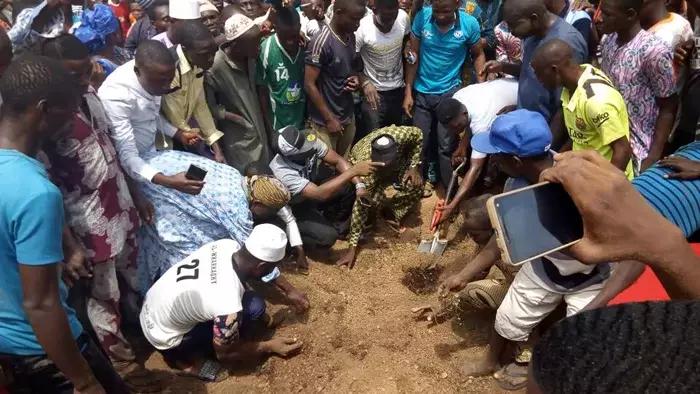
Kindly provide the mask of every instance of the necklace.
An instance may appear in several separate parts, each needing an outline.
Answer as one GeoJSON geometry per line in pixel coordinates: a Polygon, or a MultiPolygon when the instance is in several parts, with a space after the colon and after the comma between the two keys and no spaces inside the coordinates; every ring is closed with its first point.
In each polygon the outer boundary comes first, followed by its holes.
{"type": "Polygon", "coordinates": [[[329,29],[336,39],[337,39],[345,46],[349,45],[342,39],[340,37],[333,29],[329,23],[329,29]]]}

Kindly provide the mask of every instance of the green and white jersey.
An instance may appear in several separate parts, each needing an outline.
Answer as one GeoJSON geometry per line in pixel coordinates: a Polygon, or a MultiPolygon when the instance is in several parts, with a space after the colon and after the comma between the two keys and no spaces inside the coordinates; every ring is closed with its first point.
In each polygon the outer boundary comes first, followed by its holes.
{"type": "Polygon", "coordinates": [[[299,48],[296,54],[290,56],[281,45],[276,33],[263,40],[261,47],[261,51],[258,59],[256,77],[258,85],[266,86],[270,93],[269,101],[272,112],[273,129],[277,130],[288,125],[293,125],[303,130],[306,110],[305,101],[305,93],[303,88],[304,66],[304,59],[303,48],[299,48]]]}

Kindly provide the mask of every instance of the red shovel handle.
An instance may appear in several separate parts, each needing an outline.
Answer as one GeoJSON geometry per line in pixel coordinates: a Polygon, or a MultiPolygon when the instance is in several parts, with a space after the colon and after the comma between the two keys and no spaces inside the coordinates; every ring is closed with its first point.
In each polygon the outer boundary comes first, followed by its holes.
{"type": "Polygon", "coordinates": [[[444,200],[439,200],[436,205],[431,222],[431,224],[430,228],[431,232],[434,232],[436,228],[438,223],[442,217],[442,212],[441,210],[444,206],[444,200]]]}

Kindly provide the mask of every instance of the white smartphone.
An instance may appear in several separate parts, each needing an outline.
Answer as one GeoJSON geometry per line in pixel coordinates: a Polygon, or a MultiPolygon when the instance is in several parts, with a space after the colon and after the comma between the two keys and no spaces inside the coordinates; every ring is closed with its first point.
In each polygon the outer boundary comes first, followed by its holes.
{"type": "Polygon", "coordinates": [[[520,265],[531,260],[568,247],[579,241],[583,235],[583,229],[582,218],[571,198],[561,185],[545,182],[491,197],[487,202],[487,208],[490,220],[495,231],[499,247],[505,262],[515,265],[520,265]]]}

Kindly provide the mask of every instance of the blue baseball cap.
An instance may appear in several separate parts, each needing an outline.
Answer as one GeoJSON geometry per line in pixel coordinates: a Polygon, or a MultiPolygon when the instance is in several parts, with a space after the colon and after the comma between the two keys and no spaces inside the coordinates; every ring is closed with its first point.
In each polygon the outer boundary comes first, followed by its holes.
{"type": "Polygon", "coordinates": [[[498,116],[494,121],[489,132],[476,134],[472,137],[471,146],[475,151],[486,154],[508,154],[521,157],[528,157],[542,155],[550,150],[552,135],[548,123],[540,113],[522,109],[520,109],[498,116]]]}

